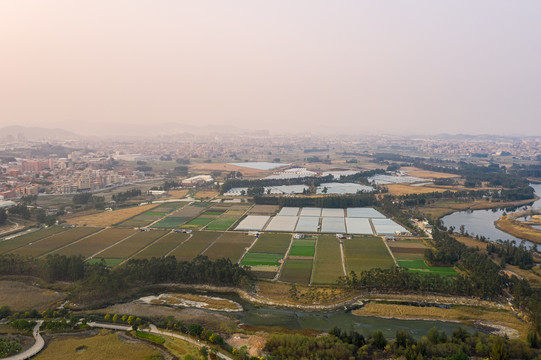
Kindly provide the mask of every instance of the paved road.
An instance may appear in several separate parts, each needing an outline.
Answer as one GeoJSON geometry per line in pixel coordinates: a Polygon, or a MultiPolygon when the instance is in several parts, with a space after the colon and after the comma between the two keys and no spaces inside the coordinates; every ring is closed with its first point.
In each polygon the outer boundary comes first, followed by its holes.
{"type": "Polygon", "coordinates": [[[32,347],[25,351],[19,354],[14,355],[9,357],[3,358],[3,360],[23,360],[28,359],[40,352],[43,348],[45,344],[44,340],[39,332],[39,328],[43,322],[42,320],[39,320],[33,330],[33,336],[36,341],[32,347]]]}

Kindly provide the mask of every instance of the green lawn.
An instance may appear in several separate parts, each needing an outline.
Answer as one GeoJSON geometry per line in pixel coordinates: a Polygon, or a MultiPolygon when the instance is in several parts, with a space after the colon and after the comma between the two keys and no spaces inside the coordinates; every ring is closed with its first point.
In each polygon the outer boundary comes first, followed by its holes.
{"type": "Polygon", "coordinates": [[[347,239],[343,240],[346,265],[346,269],[348,273],[352,270],[359,274],[363,271],[375,268],[387,269],[395,265],[393,260],[383,241],[380,237],[363,237],[359,238],[347,239]]]}
{"type": "Polygon", "coordinates": [[[312,239],[295,239],[289,252],[289,256],[294,256],[313,257],[315,252],[315,247],[316,241],[312,239]]]}
{"type": "Polygon", "coordinates": [[[407,268],[409,271],[421,273],[431,273],[438,274],[446,276],[447,275],[455,275],[458,273],[451,267],[432,267],[428,266],[424,260],[398,260],[399,267],[407,268]]]}

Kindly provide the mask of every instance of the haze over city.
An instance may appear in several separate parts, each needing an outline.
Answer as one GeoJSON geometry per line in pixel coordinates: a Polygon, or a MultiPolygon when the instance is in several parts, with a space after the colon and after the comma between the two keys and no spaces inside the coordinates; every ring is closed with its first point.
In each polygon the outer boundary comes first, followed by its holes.
{"type": "Polygon", "coordinates": [[[156,124],[184,124],[200,127],[235,127],[248,130],[266,129],[274,133],[294,132],[333,133],[448,133],[541,135],[541,68],[541,22],[541,3],[537,1],[448,1],[337,2],[314,1],[277,2],[259,1],[112,1],[104,2],[82,1],[5,1],[0,2],[0,124],[65,128],[83,134],[126,133],[145,130],[156,124]]]}

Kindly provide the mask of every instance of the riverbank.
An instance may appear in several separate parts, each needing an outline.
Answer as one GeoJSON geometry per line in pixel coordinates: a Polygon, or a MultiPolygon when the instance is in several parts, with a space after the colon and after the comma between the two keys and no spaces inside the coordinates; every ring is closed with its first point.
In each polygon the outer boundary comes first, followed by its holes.
{"type": "Polygon", "coordinates": [[[475,210],[482,210],[498,208],[502,208],[517,207],[527,205],[540,199],[540,197],[536,195],[533,199],[509,202],[500,202],[480,201],[478,200],[470,202],[463,202],[447,201],[437,202],[423,207],[419,207],[418,210],[426,216],[435,220],[458,211],[475,210]]]}
{"type": "Polygon", "coordinates": [[[424,306],[426,307],[391,304],[372,303],[365,304],[363,308],[354,310],[352,313],[358,316],[375,316],[385,318],[408,320],[431,320],[456,322],[486,328],[493,334],[504,336],[505,334],[510,338],[524,338],[528,332],[529,328],[528,324],[521,320],[511,312],[503,309],[500,310],[481,307],[463,306],[453,306],[450,308],[443,308],[432,306],[424,306]]]}
{"type": "Polygon", "coordinates": [[[537,244],[541,244],[541,230],[536,229],[530,225],[516,219],[526,216],[537,215],[541,215],[541,210],[526,210],[505,215],[499,218],[494,224],[498,229],[518,238],[526,240],[533,242],[537,244]]]}

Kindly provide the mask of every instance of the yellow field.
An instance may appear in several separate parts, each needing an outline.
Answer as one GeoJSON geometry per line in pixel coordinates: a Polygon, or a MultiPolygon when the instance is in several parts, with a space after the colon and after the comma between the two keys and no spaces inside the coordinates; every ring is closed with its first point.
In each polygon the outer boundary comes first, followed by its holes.
{"type": "Polygon", "coordinates": [[[138,206],[129,208],[95,214],[67,219],[67,224],[73,225],[98,227],[109,226],[119,223],[144,212],[156,207],[160,204],[150,204],[148,205],[138,206]]]}
{"type": "MultiPolygon", "coordinates": [[[[386,186],[388,190],[388,194],[400,196],[400,195],[419,194],[437,192],[444,192],[450,189],[436,187],[424,186],[413,186],[405,184],[391,184],[386,186]]],[[[454,191],[453,189],[449,191],[454,191]]],[[[387,194],[382,194],[385,195],[387,194]]]]}
{"type": "Polygon", "coordinates": [[[60,302],[68,296],[66,294],[51,290],[25,284],[25,283],[14,281],[0,281],[0,305],[8,305],[12,310],[19,311],[24,311],[34,309],[41,311],[56,307],[60,302]]]}
{"type": "Polygon", "coordinates": [[[130,338],[130,343],[121,341],[118,335],[107,330],[102,330],[98,335],[87,337],[59,337],[52,340],[43,351],[34,358],[36,360],[70,360],[75,359],[84,360],[107,359],[125,360],[142,359],[152,359],[152,357],[160,355],[160,352],[143,343],[134,343],[130,338]]]}
{"type": "Polygon", "coordinates": [[[408,175],[416,177],[433,179],[454,178],[459,178],[460,176],[453,174],[444,173],[425,170],[420,169],[415,167],[401,167],[401,170],[407,171],[408,175]]]}
{"type": "Polygon", "coordinates": [[[188,190],[184,189],[185,190],[169,190],[167,199],[181,199],[185,197],[188,193],[188,190]]]}
{"type": "Polygon", "coordinates": [[[513,217],[508,215],[509,216],[503,216],[495,222],[497,226],[500,230],[522,239],[528,240],[537,243],[541,243],[541,230],[536,229],[523,222],[519,221],[513,219],[513,217]]]}
{"type": "Polygon", "coordinates": [[[215,191],[208,191],[202,190],[204,191],[198,191],[194,197],[194,198],[199,199],[213,198],[214,197],[219,195],[219,192],[215,191]]]}
{"type": "Polygon", "coordinates": [[[508,327],[515,330],[515,337],[521,336],[525,337],[528,332],[528,325],[518,318],[508,310],[498,310],[467,306],[454,306],[449,309],[434,307],[424,307],[390,304],[383,304],[369,303],[361,309],[355,310],[351,313],[358,316],[380,316],[405,319],[421,319],[461,321],[465,322],[478,321],[488,322],[492,324],[508,327]]]}

